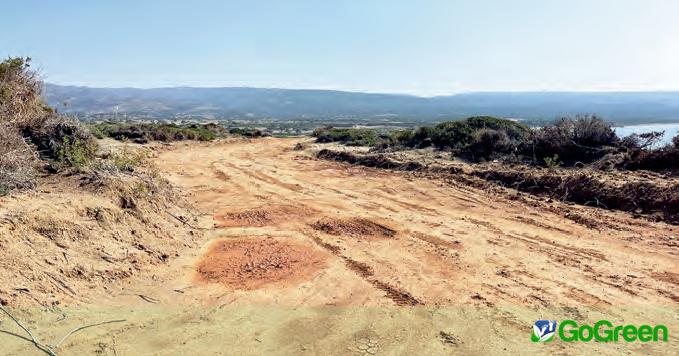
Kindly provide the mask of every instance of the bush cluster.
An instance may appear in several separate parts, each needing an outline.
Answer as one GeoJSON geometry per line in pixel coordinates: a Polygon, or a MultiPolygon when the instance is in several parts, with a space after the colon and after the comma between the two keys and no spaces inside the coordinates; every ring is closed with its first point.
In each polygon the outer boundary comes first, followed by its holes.
{"type": "Polygon", "coordinates": [[[168,142],[188,140],[206,141],[210,141],[225,134],[226,130],[220,126],[215,124],[197,124],[185,125],[150,123],[126,123],[107,122],[90,125],[90,131],[98,138],[108,137],[123,141],[130,141],[141,144],[156,141],[168,142]]]}
{"type": "Polygon", "coordinates": [[[562,118],[538,128],[531,128],[515,121],[485,116],[480,116],[457,121],[444,122],[434,126],[424,126],[413,129],[395,130],[385,134],[369,129],[321,127],[312,132],[318,143],[337,142],[352,146],[370,146],[376,149],[387,150],[433,147],[437,149],[451,151],[454,155],[474,161],[480,161],[497,158],[513,161],[521,161],[553,168],[560,166],[575,166],[604,160],[608,157],[615,155],[622,156],[622,160],[615,161],[619,168],[659,170],[679,168],[679,136],[674,138],[674,144],[658,149],[649,149],[659,140],[663,133],[657,132],[629,136],[621,139],[617,137],[610,124],[595,116],[578,116],[574,118],[562,118]]]}
{"type": "Polygon", "coordinates": [[[365,146],[372,147],[377,145],[381,139],[376,130],[359,128],[345,128],[323,127],[314,130],[312,134],[316,139],[316,143],[323,143],[338,142],[350,146],[365,146]]]}
{"type": "Polygon", "coordinates": [[[253,128],[233,128],[227,129],[220,125],[212,123],[206,124],[190,124],[182,125],[162,123],[135,123],[113,122],[105,122],[89,125],[89,128],[93,135],[99,139],[107,137],[122,141],[133,141],[131,142],[142,144],[154,141],[168,142],[189,140],[202,141],[211,141],[217,138],[233,135],[255,138],[268,136],[268,134],[259,129],[253,128]]]}
{"type": "Polygon", "coordinates": [[[229,131],[230,134],[252,138],[257,138],[262,137],[269,136],[269,134],[259,129],[253,128],[230,128],[229,131]]]}
{"type": "Polygon", "coordinates": [[[432,132],[432,141],[435,146],[439,148],[451,148],[463,149],[470,144],[482,138],[478,135],[478,131],[483,130],[491,130],[497,132],[503,132],[509,140],[520,143],[530,135],[530,128],[517,122],[509,120],[486,116],[480,117],[472,117],[465,120],[444,122],[435,126],[432,132]]]}
{"type": "Polygon", "coordinates": [[[531,132],[529,127],[514,121],[486,116],[472,117],[464,120],[444,122],[432,127],[426,126],[410,130],[400,130],[392,132],[388,141],[382,143],[382,147],[409,148],[423,148],[433,146],[442,150],[450,150],[456,154],[475,161],[484,160],[496,156],[514,153],[529,139],[531,132]]]}

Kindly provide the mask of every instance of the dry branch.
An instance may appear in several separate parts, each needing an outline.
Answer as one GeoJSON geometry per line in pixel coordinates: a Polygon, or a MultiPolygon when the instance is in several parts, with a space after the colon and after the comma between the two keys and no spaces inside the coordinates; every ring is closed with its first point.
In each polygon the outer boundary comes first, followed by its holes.
{"type": "Polygon", "coordinates": [[[46,344],[40,343],[28,329],[15,317],[7,310],[4,307],[0,306],[0,310],[14,321],[29,337],[27,337],[5,330],[0,330],[0,333],[4,333],[24,340],[30,342],[38,349],[51,356],[58,356],[55,350],[70,336],[82,330],[97,326],[114,323],[125,322],[125,319],[111,320],[102,322],[78,327],[72,330],[63,337],[56,345],[52,346],[46,344]]]}

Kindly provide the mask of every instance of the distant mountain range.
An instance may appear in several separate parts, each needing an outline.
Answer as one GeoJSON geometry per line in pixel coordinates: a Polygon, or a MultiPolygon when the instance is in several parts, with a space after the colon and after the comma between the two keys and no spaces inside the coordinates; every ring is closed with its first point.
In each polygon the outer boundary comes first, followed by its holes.
{"type": "Polygon", "coordinates": [[[364,120],[414,122],[438,121],[478,115],[485,115],[532,120],[549,120],[562,116],[581,114],[596,114],[608,120],[621,123],[638,122],[679,122],[679,92],[480,92],[434,97],[422,97],[407,95],[362,93],[325,90],[302,90],[228,87],[224,88],[206,88],[182,87],[147,89],[125,88],[96,88],[45,84],[45,96],[48,102],[63,112],[77,113],[84,117],[127,115],[158,118],[187,117],[242,119],[348,119],[355,118],[364,120]]]}

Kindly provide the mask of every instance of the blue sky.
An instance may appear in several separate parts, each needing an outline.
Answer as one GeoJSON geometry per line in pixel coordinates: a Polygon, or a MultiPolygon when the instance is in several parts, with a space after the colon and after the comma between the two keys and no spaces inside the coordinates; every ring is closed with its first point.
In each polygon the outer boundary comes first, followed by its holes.
{"type": "Polygon", "coordinates": [[[146,1],[142,0],[94,1],[76,0],[66,1],[0,0],[0,55],[30,55],[47,81],[64,84],[113,87],[214,86],[242,86],[333,89],[430,95],[483,90],[679,90],[679,0],[533,0],[418,1],[382,0],[332,1],[328,0],[246,1],[146,1]]]}

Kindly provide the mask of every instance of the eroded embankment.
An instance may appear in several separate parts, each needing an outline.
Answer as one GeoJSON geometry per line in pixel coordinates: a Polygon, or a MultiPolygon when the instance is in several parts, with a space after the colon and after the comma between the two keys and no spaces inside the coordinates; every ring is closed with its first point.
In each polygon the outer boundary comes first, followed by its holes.
{"type": "MultiPolygon", "coordinates": [[[[413,161],[397,161],[383,154],[359,154],[323,149],[316,154],[318,158],[349,163],[362,166],[416,172],[431,176],[452,176],[467,182],[471,179],[478,178],[507,187],[534,194],[546,196],[558,200],[607,209],[619,210],[637,214],[642,214],[651,219],[663,221],[674,224],[679,224],[679,184],[672,180],[662,180],[630,172],[629,176],[635,175],[634,179],[609,174],[584,168],[575,170],[559,169],[545,169],[517,166],[512,167],[494,166],[490,169],[483,166],[464,169],[454,166],[429,166],[413,161]]],[[[479,185],[473,181],[472,185],[479,185]]]]}
{"type": "Polygon", "coordinates": [[[15,197],[5,197],[0,200],[0,304],[9,306],[66,305],[86,303],[95,301],[132,277],[163,269],[185,249],[196,245],[201,231],[194,227],[189,206],[182,202],[167,183],[146,175],[114,175],[82,179],[75,176],[59,176],[41,183],[41,191],[15,197]]]}

